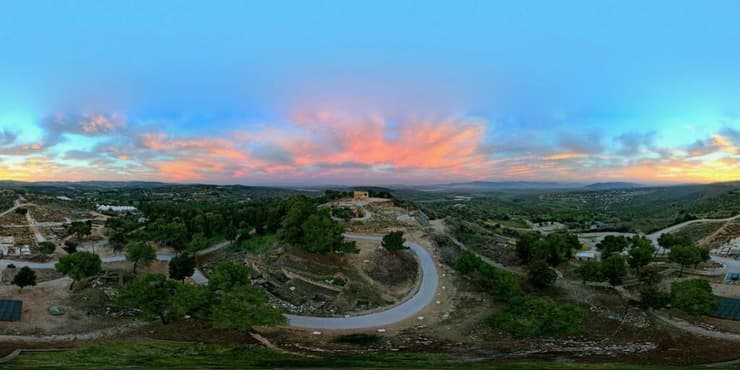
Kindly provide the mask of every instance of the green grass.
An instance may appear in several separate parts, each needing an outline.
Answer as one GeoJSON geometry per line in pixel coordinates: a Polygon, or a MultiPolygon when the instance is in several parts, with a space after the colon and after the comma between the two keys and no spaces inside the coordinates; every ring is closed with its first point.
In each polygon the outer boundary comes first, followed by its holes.
{"type": "Polygon", "coordinates": [[[348,355],[335,355],[324,357],[305,357],[281,353],[254,345],[231,346],[182,343],[148,342],[146,343],[103,343],[78,348],[68,352],[24,354],[10,363],[3,365],[3,369],[114,369],[145,369],[158,368],[189,369],[239,368],[243,369],[274,368],[387,369],[393,368],[408,369],[511,369],[515,370],[544,369],[591,369],[595,370],[618,369],[641,369],[645,370],[672,369],[673,367],[647,366],[615,364],[579,364],[532,362],[507,362],[497,361],[466,363],[452,361],[442,355],[417,353],[383,352],[348,355]]]}
{"type": "Polygon", "coordinates": [[[256,236],[231,247],[230,246],[230,250],[235,251],[247,251],[256,254],[261,254],[269,250],[273,246],[277,243],[277,235],[273,233],[269,234],[262,235],[260,236],[256,236]]]}
{"type": "Polygon", "coordinates": [[[707,223],[699,223],[686,226],[677,231],[672,234],[679,236],[683,236],[688,237],[691,242],[695,243],[705,237],[713,233],[725,224],[722,222],[709,222],[707,223]]]}

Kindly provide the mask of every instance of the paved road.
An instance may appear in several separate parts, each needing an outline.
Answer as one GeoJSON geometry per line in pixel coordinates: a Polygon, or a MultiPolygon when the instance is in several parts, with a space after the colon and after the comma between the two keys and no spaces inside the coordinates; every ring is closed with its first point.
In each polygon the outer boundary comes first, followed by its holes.
{"type": "MultiPolygon", "coordinates": [[[[26,266],[33,269],[54,269],[56,262],[52,262],[40,263],[20,261],[4,260],[0,260],[0,273],[11,264],[12,264],[19,268],[26,266]]],[[[204,284],[208,282],[208,279],[197,268],[191,277],[197,284],[204,284]]],[[[118,255],[114,256],[110,256],[101,258],[102,263],[122,262],[126,260],[125,255],[118,255]]],[[[171,260],[173,256],[170,254],[161,253],[156,255],[156,259],[162,261],[167,261],[171,260]]]]}
{"type": "MultiPolygon", "coordinates": [[[[341,330],[346,329],[357,329],[383,326],[392,324],[413,316],[433,301],[437,291],[439,276],[433,259],[423,247],[413,242],[405,242],[406,246],[417,255],[422,272],[422,279],[418,290],[414,296],[402,303],[387,310],[380,312],[349,317],[314,317],[310,316],[286,315],[290,326],[304,328],[341,330]]],[[[357,234],[345,234],[344,236],[349,239],[380,241],[382,237],[357,234]]]]}
{"type": "MultiPolygon", "coordinates": [[[[662,234],[676,231],[686,226],[697,223],[718,222],[727,222],[740,218],[740,214],[731,217],[719,219],[699,219],[687,221],[682,223],[670,226],[647,235],[646,236],[655,245],[657,254],[664,254],[668,252],[668,250],[660,246],[657,241],[662,234]]],[[[732,259],[712,255],[711,259],[716,262],[726,265],[726,272],[740,272],[740,261],[732,259]]],[[[609,232],[595,232],[593,233],[584,233],[578,235],[581,237],[594,238],[596,243],[608,235],[622,235],[630,237],[636,234],[631,233],[609,232]]]]}

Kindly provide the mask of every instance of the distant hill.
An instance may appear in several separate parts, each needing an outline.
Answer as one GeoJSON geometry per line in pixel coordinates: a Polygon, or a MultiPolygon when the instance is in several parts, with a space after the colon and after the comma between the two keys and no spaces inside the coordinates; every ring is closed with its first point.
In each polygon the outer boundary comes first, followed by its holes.
{"type": "Polygon", "coordinates": [[[452,183],[431,185],[427,188],[455,189],[476,190],[516,189],[560,189],[577,188],[583,185],[576,183],[554,182],[518,181],[472,181],[470,182],[452,183]]]}
{"type": "Polygon", "coordinates": [[[584,189],[589,190],[604,190],[625,189],[631,189],[638,188],[647,187],[647,185],[637,183],[625,182],[601,182],[599,183],[595,183],[584,186],[584,189]]]}

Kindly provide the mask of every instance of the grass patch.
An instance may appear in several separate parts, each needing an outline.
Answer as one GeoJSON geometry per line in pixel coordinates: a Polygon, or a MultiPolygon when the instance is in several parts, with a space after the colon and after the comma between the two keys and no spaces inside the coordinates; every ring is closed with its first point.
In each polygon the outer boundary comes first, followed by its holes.
{"type": "Polygon", "coordinates": [[[725,224],[722,222],[709,222],[705,223],[700,223],[688,225],[672,233],[680,237],[687,237],[692,243],[696,243],[696,242],[713,233],[725,224]]]}
{"type": "Polygon", "coordinates": [[[277,235],[273,233],[268,233],[270,234],[261,235],[236,243],[228,248],[232,251],[237,252],[250,252],[256,254],[261,254],[266,252],[272,248],[276,244],[278,240],[277,235]]]}
{"type": "MultiPolygon", "coordinates": [[[[138,369],[168,368],[179,369],[192,369],[239,368],[244,369],[275,368],[382,369],[466,369],[470,370],[487,369],[509,369],[518,370],[541,369],[566,369],[605,370],[609,369],[642,370],[676,369],[668,366],[643,366],[639,365],[609,364],[553,363],[545,362],[509,362],[495,361],[464,363],[452,361],[443,355],[420,353],[380,352],[346,355],[335,355],[324,357],[305,357],[281,353],[255,345],[210,345],[198,343],[177,343],[148,342],[144,343],[102,343],[78,348],[67,352],[24,354],[12,362],[4,365],[3,369],[110,369],[115,368],[138,369]]],[[[687,370],[691,367],[680,367],[687,370]]]]}

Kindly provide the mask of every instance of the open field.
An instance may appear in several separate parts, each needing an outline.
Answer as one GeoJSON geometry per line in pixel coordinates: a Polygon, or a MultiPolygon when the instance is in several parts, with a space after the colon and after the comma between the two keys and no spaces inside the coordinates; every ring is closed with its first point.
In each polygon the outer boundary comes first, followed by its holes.
{"type": "MultiPolygon", "coordinates": [[[[376,353],[314,356],[310,357],[287,354],[252,345],[210,345],[199,343],[190,344],[186,343],[145,342],[141,343],[106,343],[82,347],[71,351],[59,353],[50,353],[24,354],[9,364],[13,368],[22,369],[26,368],[33,369],[51,368],[58,369],[115,368],[137,369],[154,368],[231,368],[254,369],[278,368],[313,369],[317,368],[332,369],[390,369],[501,369],[524,370],[545,368],[559,370],[579,369],[590,370],[651,370],[674,369],[678,367],[633,365],[615,363],[607,364],[579,363],[564,363],[499,360],[469,362],[462,364],[442,355],[415,353],[376,353]]],[[[681,367],[681,369],[698,369],[703,367],[681,367]]]]}

